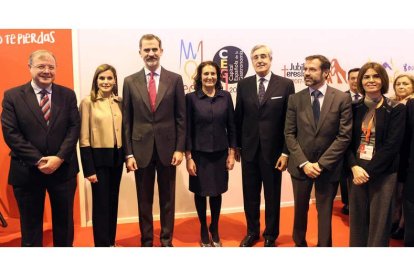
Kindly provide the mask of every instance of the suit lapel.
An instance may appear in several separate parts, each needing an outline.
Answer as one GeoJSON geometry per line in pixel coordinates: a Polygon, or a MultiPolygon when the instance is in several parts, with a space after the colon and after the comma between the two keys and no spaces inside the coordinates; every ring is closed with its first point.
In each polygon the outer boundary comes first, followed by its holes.
{"type": "Polygon", "coordinates": [[[34,91],[30,83],[31,82],[29,82],[22,91],[23,95],[23,99],[28,108],[33,114],[34,116],[38,121],[44,129],[47,129],[47,125],[45,119],[43,118],[43,114],[40,108],[39,103],[36,96],[34,91]]]}
{"type": "Polygon", "coordinates": [[[264,105],[266,101],[270,98],[272,89],[273,90],[277,92],[279,83],[277,81],[276,76],[272,73],[270,78],[269,83],[265,92],[264,98],[263,99],[262,106],[264,105]]]}
{"type": "Polygon", "coordinates": [[[309,122],[313,127],[314,131],[316,131],[317,127],[315,124],[314,116],[313,113],[312,109],[311,98],[309,88],[305,90],[304,91],[301,97],[301,101],[302,101],[300,106],[304,107],[306,116],[309,122]]]}
{"type": "Polygon", "coordinates": [[[59,89],[56,85],[53,85],[52,88],[52,93],[51,110],[51,114],[49,124],[49,129],[51,129],[59,116],[63,105],[63,101],[62,97],[63,97],[62,93],[65,93],[59,89]]]}
{"type": "Polygon", "coordinates": [[[155,109],[156,111],[159,105],[166,93],[167,89],[169,86],[170,81],[168,72],[165,69],[161,68],[161,73],[159,82],[159,86],[157,92],[155,105],[155,109]]]}
{"type": "Polygon", "coordinates": [[[259,110],[260,107],[258,95],[257,79],[257,75],[253,76],[255,77],[252,77],[250,82],[249,85],[248,91],[252,91],[249,93],[250,101],[256,105],[259,110]]]}
{"type": "Polygon", "coordinates": [[[333,101],[335,97],[335,92],[331,90],[329,85],[325,94],[321,110],[320,117],[318,122],[317,131],[318,132],[330,109],[333,101]]]}
{"type": "Polygon", "coordinates": [[[148,110],[152,112],[152,111],[149,98],[149,94],[147,84],[147,78],[146,78],[144,69],[142,69],[135,77],[133,82],[135,86],[138,93],[142,98],[145,105],[147,106],[148,110]]]}

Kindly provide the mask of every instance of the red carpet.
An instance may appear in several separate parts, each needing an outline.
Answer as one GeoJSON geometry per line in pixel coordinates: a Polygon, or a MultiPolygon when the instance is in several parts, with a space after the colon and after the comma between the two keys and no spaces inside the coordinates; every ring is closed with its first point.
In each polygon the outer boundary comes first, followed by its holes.
{"type": "MultiPolygon", "coordinates": [[[[237,247],[246,233],[246,227],[244,213],[220,215],[220,235],[224,247],[237,247]]],[[[198,218],[192,218],[176,219],[175,226],[173,243],[175,247],[199,247],[199,227],[198,218]]],[[[340,212],[342,205],[341,201],[336,201],[334,207],[332,227],[333,235],[333,247],[347,247],[349,242],[349,237],[348,216],[344,215],[340,212]]],[[[276,244],[280,247],[290,247],[294,246],[292,238],[293,216],[293,207],[283,207],[281,211],[280,234],[276,244]]],[[[117,230],[117,236],[116,243],[123,247],[135,247],[140,245],[140,237],[138,223],[132,223],[128,224],[119,224],[117,230]]],[[[9,227],[5,228],[0,228],[0,247],[19,247],[21,242],[19,228],[19,223],[17,219],[8,219],[9,227]]],[[[93,247],[93,236],[91,227],[83,227],[75,226],[74,247],[93,247]]],[[[316,211],[315,204],[311,204],[309,212],[309,220],[307,236],[308,246],[315,246],[317,242],[317,230],[316,211]]],[[[44,233],[44,246],[52,246],[52,233],[49,226],[44,233]]],[[[159,220],[154,223],[154,245],[159,247],[159,235],[160,229],[159,220]]],[[[391,240],[391,246],[403,246],[402,241],[391,240]]],[[[264,212],[261,213],[261,226],[264,227],[264,212]]],[[[263,246],[263,237],[255,246],[259,247],[263,246]]]]}

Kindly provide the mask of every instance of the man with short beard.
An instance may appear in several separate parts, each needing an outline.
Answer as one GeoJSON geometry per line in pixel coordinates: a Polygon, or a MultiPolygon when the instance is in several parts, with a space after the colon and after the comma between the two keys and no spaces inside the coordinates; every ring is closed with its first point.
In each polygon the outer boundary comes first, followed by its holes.
{"type": "Polygon", "coordinates": [[[307,246],[306,237],[308,212],[310,196],[313,185],[315,183],[316,206],[318,214],[318,246],[332,246],[331,222],[333,202],[338,187],[338,183],[341,173],[343,156],[351,140],[352,120],[351,100],[348,95],[327,85],[326,80],[330,72],[330,61],[322,55],[314,55],[306,58],[304,68],[304,80],[308,88],[290,96],[286,116],[285,131],[286,143],[290,153],[288,164],[288,170],[292,177],[294,199],[295,203],[293,237],[296,246],[307,246]]]}
{"type": "Polygon", "coordinates": [[[160,60],[163,50],[160,38],[152,34],[147,34],[142,36],[139,43],[140,54],[145,66],[142,70],[125,78],[123,89],[123,144],[125,148],[127,170],[135,172],[137,191],[140,232],[141,230],[141,246],[146,247],[153,247],[153,216],[152,212],[155,180],[156,173],[159,193],[161,226],[160,241],[162,247],[172,247],[175,205],[176,168],[182,161],[185,148],[185,97],[182,77],[175,73],[168,71],[160,65],[160,60]]]}

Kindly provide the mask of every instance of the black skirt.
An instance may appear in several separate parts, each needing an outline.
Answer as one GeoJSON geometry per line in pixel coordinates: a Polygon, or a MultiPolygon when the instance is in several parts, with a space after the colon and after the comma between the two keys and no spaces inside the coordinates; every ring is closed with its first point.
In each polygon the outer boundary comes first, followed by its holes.
{"type": "Polygon", "coordinates": [[[228,149],[212,153],[208,152],[192,151],[192,157],[196,165],[196,172],[197,176],[190,176],[189,181],[189,190],[194,193],[201,196],[217,196],[227,191],[228,189],[228,172],[226,168],[226,162],[228,154],[228,149]]]}

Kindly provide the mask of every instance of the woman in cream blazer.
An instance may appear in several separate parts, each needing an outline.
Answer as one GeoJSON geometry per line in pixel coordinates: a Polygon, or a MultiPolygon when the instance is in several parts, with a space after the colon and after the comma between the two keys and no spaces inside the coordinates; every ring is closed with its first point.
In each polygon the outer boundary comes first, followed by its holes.
{"type": "Polygon", "coordinates": [[[121,99],[118,95],[117,76],[115,68],[108,64],[104,64],[97,67],[92,83],[91,94],[83,99],[80,105],[81,124],[80,143],[80,149],[83,172],[86,179],[91,182],[93,204],[92,215],[94,240],[95,246],[115,246],[119,190],[123,167],[124,158],[121,133],[122,133],[122,124],[121,99]]]}

